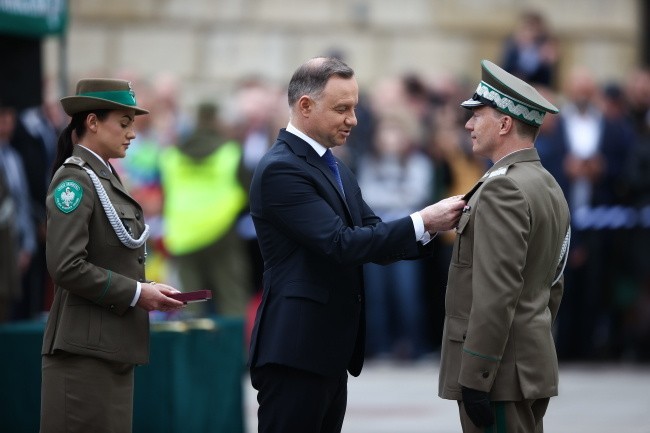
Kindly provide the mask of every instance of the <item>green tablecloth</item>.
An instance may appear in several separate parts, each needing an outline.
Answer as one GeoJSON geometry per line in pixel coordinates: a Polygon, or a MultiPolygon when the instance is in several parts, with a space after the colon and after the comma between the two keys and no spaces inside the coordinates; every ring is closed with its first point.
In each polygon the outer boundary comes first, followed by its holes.
{"type": "MultiPolygon", "coordinates": [[[[243,320],[216,318],[192,322],[163,322],[152,325],[150,364],[135,369],[134,421],[133,433],[206,433],[213,432],[244,433],[242,383],[243,361],[243,320]]],[[[16,433],[37,433],[39,428],[41,368],[40,351],[44,324],[40,322],[16,322],[0,326],[0,431],[16,433]]]]}

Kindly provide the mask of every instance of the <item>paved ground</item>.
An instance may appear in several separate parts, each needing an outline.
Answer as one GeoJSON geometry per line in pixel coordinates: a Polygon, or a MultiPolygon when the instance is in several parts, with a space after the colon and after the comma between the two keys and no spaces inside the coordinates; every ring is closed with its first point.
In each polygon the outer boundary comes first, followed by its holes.
{"type": "MultiPolygon", "coordinates": [[[[434,363],[423,363],[399,366],[386,363],[378,364],[368,363],[359,378],[350,378],[349,387],[348,409],[342,433],[460,433],[456,403],[437,398],[437,384],[438,366],[434,363]]],[[[560,371],[560,395],[552,399],[545,420],[545,431],[552,433],[650,433],[650,366],[609,365],[562,365],[560,371]]],[[[246,421],[249,433],[257,432],[255,391],[250,387],[250,382],[245,380],[246,421]]]]}

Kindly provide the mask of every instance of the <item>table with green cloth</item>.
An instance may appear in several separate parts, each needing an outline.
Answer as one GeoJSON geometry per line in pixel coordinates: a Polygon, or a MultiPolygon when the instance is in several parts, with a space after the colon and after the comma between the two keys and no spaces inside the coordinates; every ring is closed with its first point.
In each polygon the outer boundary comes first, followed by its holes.
{"type": "MultiPolygon", "coordinates": [[[[242,375],[244,370],[243,319],[213,317],[205,319],[151,322],[150,364],[135,369],[134,416],[133,433],[196,433],[217,432],[244,433],[242,375]]],[[[0,432],[23,433],[36,433],[39,429],[41,371],[41,350],[44,322],[11,322],[0,326],[0,432]]]]}

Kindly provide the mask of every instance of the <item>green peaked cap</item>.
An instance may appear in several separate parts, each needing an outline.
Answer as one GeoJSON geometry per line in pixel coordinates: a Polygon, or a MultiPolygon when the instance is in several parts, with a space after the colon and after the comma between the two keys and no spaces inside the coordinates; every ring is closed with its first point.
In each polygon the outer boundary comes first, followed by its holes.
{"type": "Polygon", "coordinates": [[[461,106],[470,109],[478,106],[487,105],[533,126],[541,126],[546,113],[559,113],[558,109],[541,95],[534,87],[504,70],[497,65],[487,60],[481,60],[482,78],[472,98],[462,102],[461,106]]]}

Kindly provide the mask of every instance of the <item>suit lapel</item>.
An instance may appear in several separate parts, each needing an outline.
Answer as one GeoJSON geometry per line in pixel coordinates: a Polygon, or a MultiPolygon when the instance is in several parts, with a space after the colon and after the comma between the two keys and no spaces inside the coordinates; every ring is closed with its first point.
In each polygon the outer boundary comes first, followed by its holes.
{"type": "MultiPolygon", "coordinates": [[[[352,215],[346,198],[340,190],[334,175],[326,163],[309,144],[300,138],[290,133],[283,129],[280,133],[279,138],[287,143],[296,155],[303,157],[309,165],[313,167],[325,177],[328,183],[338,196],[345,209],[347,217],[352,221],[352,215]]],[[[341,177],[344,188],[349,194],[352,189],[349,179],[343,174],[343,170],[340,170],[341,177]]]]}

